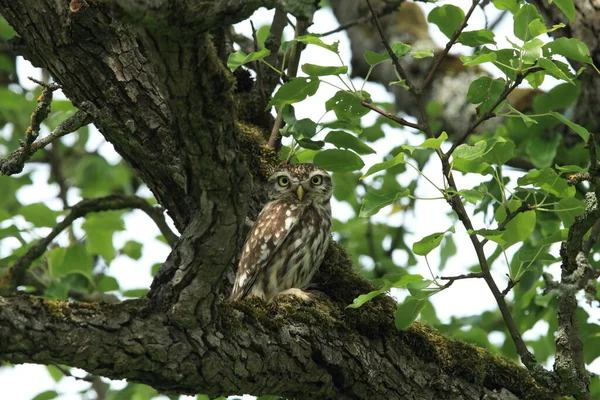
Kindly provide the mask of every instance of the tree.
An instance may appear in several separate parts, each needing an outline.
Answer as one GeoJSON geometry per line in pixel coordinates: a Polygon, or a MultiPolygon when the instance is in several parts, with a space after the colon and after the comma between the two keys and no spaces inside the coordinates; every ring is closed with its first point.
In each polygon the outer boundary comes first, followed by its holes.
{"type": "MultiPolygon", "coordinates": [[[[308,32],[318,31],[308,23],[316,10],[314,1],[133,2],[128,0],[60,3],[43,0],[16,2],[1,0],[0,12],[16,33],[3,26],[4,48],[2,122],[13,135],[3,143],[13,152],[1,161],[0,169],[5,176],[20,173],[26,161],[48,163],[65,211],[56,213],[40,202],[22,207],[14,194],[31,180],[27,174],[1,177],[7,193],[2,202],[4,220],[19,214],[36,227],[48,227],[39,241],[13,223],[2,229],[2,237],[16,237],[20,246],[1,261],[0,360],[15,364],[30,362],[83,368],[91,374],[147,384],[163,393],[217,396],[238,393],[269,394],[291,398],[447,398],[548,399],[567,394],[583,400],[600,391],[584,367],[597,357],[598,325],[589,322],[575,295],[584,290],[588,301],[596,301],[598,270],[592,258],[598,253],[597,158],[593,131],[599,126],[590,105],[597,104],[597,37],[589,0],[531,4],[515,1],[493,1],[494,6],[514,15],[516,43],[512,49],[493,49],[494,35],[490,30],[464,30],[479,1],[466,12],[447,4],[431,11],[427,19],[449,37],[448,45],[435,53],[419,46],[428,39],[425,19],[413,3],[331,0],[331,7],[348,30],[353,50],[352,74],[387,84],[396,97],[395,111],[348,82],[325,105],[337,118],[331,123],[296,118],[292,105],[315,93],[328,76],[345,76],[348,67],[300,64],[303,46],[319,46],[338,55],[338,46],[308,32]],[[333,171],[337,198],[351,205],[359,217],[336,226],[340,243],[331,246],[315,282],[328,297],[308,306],[287,298],[269,306],[256,299],[227,302],[237,254],[244,237],[247,216],[254,217],[265,200],[260,185],[280,160],[313,161],[333,171]],[[480,264],[461,275],[428,279],[408,272],[417,255],[427,255],[441,244],[444,258],[452,252],[452,229],[430,234],[409,247],[403,239],[408,227],[394,227],[370,218],[388,204],[396,211],[414,206],[417,178],[402,186],[396,178],[412,167],[421,173],[427,160],[437,158],[445,180],[436,189],[470,239],[480,264]],[[172,251],[155,275],[148,294],[117,303],[108,293],[120,287],[101,267],[116,257],[111,235],[123,227],[123,209],[140,208],[154,220],[172,251]],[[482,279],[498,302],[498,310],[441,326],[428,298],[462,279],[482,279]],[[397,147],[361,176],[362,154],[373,152],[368,143],[383,137],[383,125],[400,124],[423,133],[422,145],[397,147]],[[40,81],[41,93],[30,121],[24,120],[34,107],[31,95],[15,88],[15,53],[48,71],[55,83],[40,81]],[[229,25],[245,19],[261,6],[277,9],[268,34],[259,30],[253,39],[234,34],[229,25]],[[124,160],[113,166],[85,146],[91,121],[124,160]],[[510,253],[507,288],[501,291],[489,268],[516,243],[521,247],[510,253]],[[548,335],[526,344],[520,336],[540,319],[549,321],[548,335]],[[536,89],[547,75],[567,82],[547,93],[517,88],[525,79],[536,89]],[[458,188],[454,178],[460,173],[484,176],[485,182],[473,188],[458,188]],[[510,189],[502,171],[507,163],[527,169],[510,189]],[[399,305],[382,293],[393,287],[409,288],[410,296],[399,305]],[[479,50],[460,59],[446,54],[456,41],[479,50]],[[577,68],[585,64],[585,86],[577,86],[577,75],[554,55],[563,55],[577,68]],[[363,274],[376,280],[371,284],[353,270],[366,254],[375,266],[363,274]],[[289,15],[295,16],[295,39],[282,43],[280,37],[289,15]],[[465,338],[489,350],[444,336],[414,319],[419,315],[447,335],[465,338]],[[456,79],[465,97],[443,95],[447,79],[456,79]],[[476,66],[488,62],[502,70],[503,78],[493,79],[476,66]],[[495,348],[486,337],[493,330],[507,335],[503,348],[495,348]],[[363,128],[359,119],[371,110],[382,115],[373,126],[363,128]],[[545,44],[537,37],[546,32],[573,35],[545,44]],[[474,213],[490,215],[492,223],[480,228],[472,223],[474,213]],[[149,187],[159,205],[133,194],[142,186],[149,187]],[[59,86],[77,109],[51,97],[59,86]],[[559,261],[562,273],[558,281],[544,271],[559,261]],[[406,251],[407,266],[396,265],[393,250],[406,251]],[[71,204],[68,188],[79,188],[84,199],[71,204]],[[70,236],[65,247],[52,243],[66,229],[70,236]],[[556,361],[551,372],[539,364],[555,354],[556,361]],[[172,233],[161,210],[166,210],[179,234],[172,233]],[[320,140],[315,140],[316,130],[333,129],[320,140]],[[71,223],[84,217],[83,234],[71,223]],[[42,124],[53,131],[39,139],[42,124]],[[520,358],[526,369],[503,357],[520,358]],[[559,255],[549,245],[563,242],[559,255]],[[589,30],[576,28],[584,19],[589,30]],[[68,134],[72,144],[57,139],[68,134]],[[555,25],[564,19],[570,29],[555,25]],[[257,72],[254,80],[244,65],[257,72]],[[299,67],[307,76],[295,78],[299,67]],[[233,52],[234,41],[244,52],[233,52]],[[483,250],[496,245],[491,256],[483,250]],[[578,113],[567,112],[576,103],[578,113]]],[[[130,241],[119,252],[137,258],[140,244],[130,241]]]]}

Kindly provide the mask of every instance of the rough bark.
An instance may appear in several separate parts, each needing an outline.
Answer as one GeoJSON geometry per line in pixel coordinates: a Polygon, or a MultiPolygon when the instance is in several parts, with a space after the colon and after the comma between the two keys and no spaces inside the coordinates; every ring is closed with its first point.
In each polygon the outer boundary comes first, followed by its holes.
{"type": "MultiPolygon", "coordinates": [[[[82,368],[94,374],[146,383],[164,392],[217,395],[239,393],[276,394],[292,398],[381,399],[452,398],[473,399],[556,398],[554,394],[539,387],[523,369],[473,346],[444,338],[418,323],[406,332],[396,332],[393,323],[394,302],[382,297],[357,310],[344,309],[356,295],[369,291],[371,287],[353,273],[348,260],[337,246],[331,246],[319,276],[321,288],[331,298],[309,306],[286,301],[268,306],[258,301],[224,302],[244,223],[263,168],[274,160],[273,154],[259,145],[260,129],[247,124],[238,111],[245,94],[234,91],[235,81],[221,61],[227,50],[227,26],[211,29],[214,18],[203,24],[190,24],[184,8],[180,13],[171,8],[164,19],[129,8],[117,1],[109,7],[90,1],[73,13],[66,2],[34,0],[20,2],[0,0],[0,12],[19,34],[33,63],[48,70],[75,104],[92,104],[85,109],[104,136],[124,159],[132,165],[172,217],[182,236],[155,278],[149,297],[117,304],[48,301],[25,295],[0,296],[0,359],[14,363],[58,363],[82,368]]],[[[229,23],[248,15],[226,7],[233,2],[205,3],[207,16],[228,10],[229,23]]]]}

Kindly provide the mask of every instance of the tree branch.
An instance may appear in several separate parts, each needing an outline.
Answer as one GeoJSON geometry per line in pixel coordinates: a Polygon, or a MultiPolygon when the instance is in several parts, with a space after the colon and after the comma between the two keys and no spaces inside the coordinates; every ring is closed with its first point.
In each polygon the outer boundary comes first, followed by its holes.
{"type": "Polygon", "coordinates": [[[468,25],[468,21],[471,16],[473,12],[480,2],[480,0],[472,0],[472,4],[470,8],[464,18],[462,22],[453,34],[443,50],[439,53],[436,56],[433,64],[426,76],[419,90],[421,91],[425,90],[432,80],[437,70],[441,63],[464,29],[468,25]]]}
{"type": "Polygon", "coordinates": [[[406,120],[384,110],[370,103],[366,100],[361,100],[361,104],[366,107],[395,122],[399,123],[401,125],[415,129],[419,130],[423,130],[422,125],[418,124],[412,123],[406,120]]]}
{"type": "MultiPolygon", "coordinates": [[[[295,42],[290,51],[289,62],[287,69],[287,76],[293,78],[297,76],[298,69],[299,67],[301,54],[303,49],[303,43],[295,42]]],[[[283,107],[278,110],[276,118],[271,131],[267,146],[273,149],[276,149],[280,143],[281,137],[279,132],[283,124],[283,107]]],[[[306,31],[309,25],[309,20],[298,18],[295,29],[295,37],[298,37],[306,33],[306,31]]]]}
{"type": "Polygon", "coordinates": [[[47,136],[36,142],[39,135],[40,127],[41,123],[45,120],[50,111],[53,93],[55,90],[60,89],[58,85],[39,81],[32,78],[28,78],[42,86],[42,93],[38,99],[38,104],[31,116],[31,124],[27,129],[25,133],[25,140],[20,140],[20,147],[5,158],[0,160],[0,173],[7,175],[13,175],[22,171],[25,163],[31,156],[35,152],[58,138],[74,131],[91,122],[87,114],[79,110],[72,116],[63,122],[47,136]]]}
{"type": "MultiPolygon", "coordinates": [[[[360,24],[367,22],[373,18],[371,14],[368,14],[343,24],[332,30],[322,33],[315,33],[316,36],[322,37],[330,35],[347,29],[360,24]]],[[[390,14],[398,10],[403,1],[401,0],[400,1],[386,2],[384,8],[376,14],[378,19],[390,14]]]]}
{"type": "Polygon", "coordinates": [[[77,219],[84,216],[89,213],[128,208],[138,208],[147,213],[157,224],[159,228],[169,243],[175,243],[176,237],[170,230],[162,217],[162,212],[158,211],[145,200],[136,196],[111,195],[106,197],[83,200],[71,208],[70,213],[59,223],[55,226],[49,234],[34,245],[9,268],[0,279],[0,282],[6,282],[4,289],[11,289],[23,284],[26,272],[30,265],[38,258],[44,254],[50,244],[61,232],[67,228],[77,219]]]}
{"type": "Polygon", "coordinates": [[[450,394],[466,400],[473,400],[492,395],[501,386],[521,399],[552,400],[552,394],[536,385],[523,369],[484,352],[472,345],[447,339],[428,327],[418,324],[399,335],[393,326],[393,303],[384,298],[371,300],[377,306],[354,311],[328,306],[328,302],[311,307],[303,307],[284,301],[278,306],[266,306],[259,301],[247,301],[221,306],[216,312],[224,317],[218,324],[190,326],[184,329],[158,310],[145,298],[114,304],[101,303],[91,304],[42,299],[20,294],[0,298],[0,360],[15,363],[28,362],[62,364],[84,369],[90,374],[150,384],[159,391],[171,393],[206,394],[212,397],[231,394],[266,392],[291,398],[316,399],[384,399],[397,400],[412,396],[443,398],[450,394]],[[368,328],[358,321],[370,314],[377,314],[368,328]],[[406,370],[419,371],[419,379],[414,379],[406,370]],[[466,360],[478,368],[464,368],[466,360]],[[360,325],[368,330],[356,331],[360,325]],[[377,318],[389,312],[382,321],[377,318]],[[385,308],[382,314],[376,307],[385,308]]]}

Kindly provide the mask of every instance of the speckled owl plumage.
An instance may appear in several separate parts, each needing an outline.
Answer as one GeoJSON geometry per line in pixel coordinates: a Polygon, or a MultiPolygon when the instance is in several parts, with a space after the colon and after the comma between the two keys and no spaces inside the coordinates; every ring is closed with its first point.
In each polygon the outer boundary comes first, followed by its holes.
{"type": "Polygon", "coordinates": [[[277,295],[289,290],[305,288],[322,262],[329,243],[332,222],[330,201],[332,194],[332,180],[327,172],[313,164],[305,163],[284,166],[272,174],[268,180],[269,196],[270,201],[264,207],[246,238],[239,263],[231,299],[236,300],[249,296],[258,296],[269,302],[277,295]]]}

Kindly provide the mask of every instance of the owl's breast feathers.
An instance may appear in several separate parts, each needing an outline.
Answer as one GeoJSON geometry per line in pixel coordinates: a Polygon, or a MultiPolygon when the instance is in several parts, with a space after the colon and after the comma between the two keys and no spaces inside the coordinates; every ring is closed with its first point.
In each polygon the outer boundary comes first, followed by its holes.
{"type": "Polygon", "coordinates": [[[331,209],[329,204],[314,204],[298,202],[290,203],[280,199],[268,203],[259,215],[256,222],[246,238],[239,264],[231,299],[236,300],[249,295],[261,297],[268,301],[279,292],[288,288],[305,286],[321,263],[329,241],[331,226],[331,209]]]}

